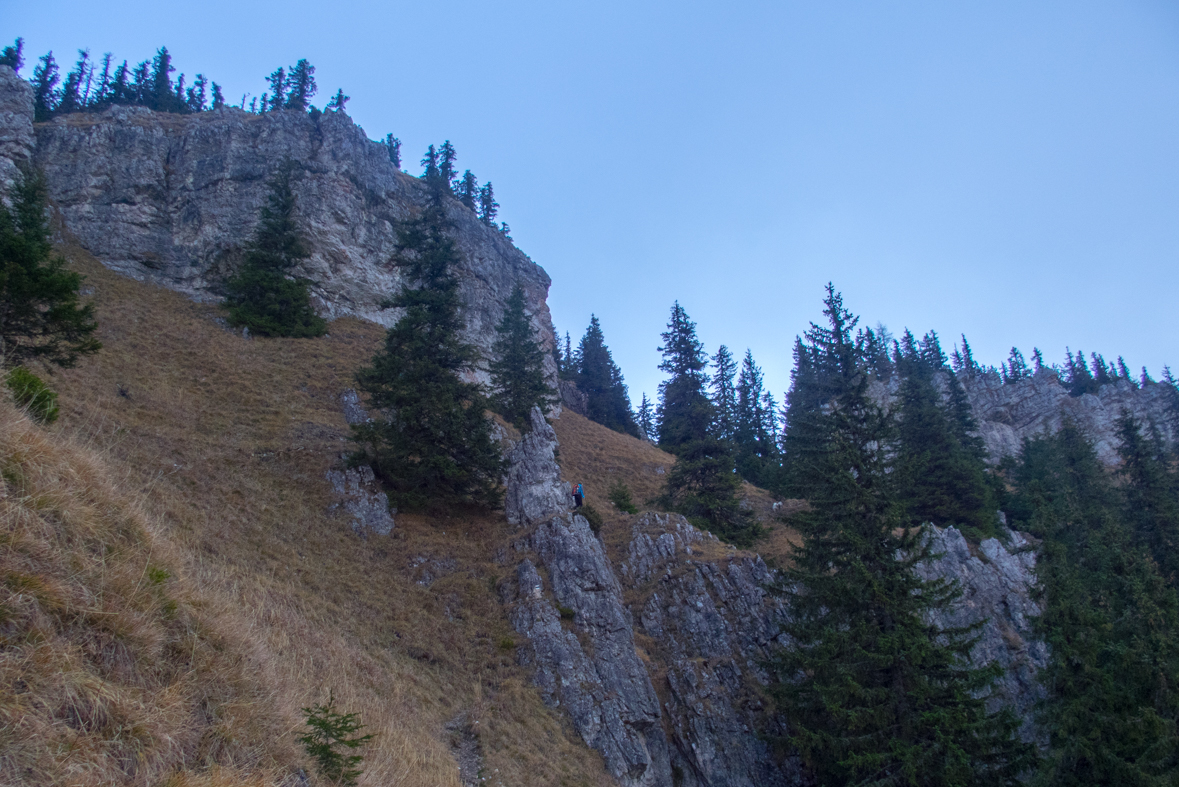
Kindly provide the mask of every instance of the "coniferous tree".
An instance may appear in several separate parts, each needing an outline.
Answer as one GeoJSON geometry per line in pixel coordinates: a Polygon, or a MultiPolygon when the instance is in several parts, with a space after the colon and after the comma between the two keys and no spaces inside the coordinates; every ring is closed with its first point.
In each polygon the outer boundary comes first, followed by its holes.
{"type": "Polygon", "coordinates": [[[420,163],[425,169],[421,178],[430,184],[434,184],[439,177],[439,165],[438,154],[433,144],[431,144],[420,163]]]}
{"type": "Polygon", "coordinates": [[[11,67],[18,75],[23,65],[23,47],[24,41],[22,37],[18,37],[15,41],[13,45],[4,47],[0,52],[0,65],[5,65],[11,67]]]}
{"type": "Polygon", "coordinates": [[[459,183],[458,190],[456,195],[461,203],[473,211],[477,211],[478,207],[479,193],[479,187],[476,179],[472,172],[468,169],[464,173],[459,183]]]}
{"type": "Polygon", "coordinates": [[[796,346],[796,356],[809,368],[797,369],[791,397],[799,396],[787,427],[804,459],[796,468],[796,481],[808,490],[809,510],[791,518],[804,537],[780,590],[791,599],[791,620],[785,627],[794,644],[778,652],[776,694],[790,710],[791,738],[818,784],[1016,785],[1029,764],[1033,748],[1014,737],[1017,723],[1009,709],[989,716],[984,695],[1000,669],[975,670],[968,667],[973,629],[940,629],[929,622],[930,613],[947,605],[958,591],[943,580],[923,581],[913,569],[932,555],[923,529],[907,527],[893,484],[891,426],[887,414],[867,395],[868,367],[852,335],[857,319],[843,307],[841,297],[828,284],[824,326],[813,324],[796,346]]]}
{"type": "Polygon", "coordinates": [[[718,439],[731,444],[735,443],[737,428],[737,397],[734,382],[736,374],[736,364],[727,346],[721,345],[712,360],[714,371],[711,377],[712,400],[715,416],[715,432],[718,439]]]}
{"type": "Polygon", "coordinates": [[[562,365],[559,370],[560,379],[564,379],[575,380],[578,372],[578,363],[572,348],[570,333],[566,332],[564,339],[564,350],[563,354],[562,365]]]}
{"type": "Polygon", "coordinates": [[[317,85],[314,77],[315,67],[305,59],[299,59],[296,64],[289,69],[289,76],[286,82],[287,90],[285,104],[280,101],[280,105],[285,105],[286,108],[301,111],[307,111],[310,106],[310,99],[317,93],[317,85]]]}
{"type": "Polygon", "coordinates": [[[605,345],[603,332],[597,317],[591,314],[591,322],[577,349],[575,357],[576,371],[575,383],[587,399],[587,416],[592,420],[616,431],[638,437],[638,433],[630,407],[627,390],[620,370],[613,361],[609,348],[605,345]]]}
{"type": "Polygon", "coordinates": [[[207,108],[207,92],[208,82],[203,74],[197,74],[192,87],[188,89],[186,97],[186,104],[189,112],[204,112],[207,108]]]}
{"type": "Polygon", "coordinates": [[[344,94],[341,87],[334,96],[329,101],[325,107],[325,111],[329,111],[344,112],[350,97],[344,94]]]}
{"type": "Polygon", "coordinates": [[[1034,783],[1046,787],[1098,784],[1172,785],[1179,770],[1179,601],[1160,575],[1145,549],[1134,543],[1131,531],[1118,514],[1117,497],[1091,446],[1075,425],[1067,421],[1057,434],[1026,441],[1013,477],[1017,491],[1009,505],[1018,526],[1041,539],[1035,568],[1043,594],[1044,613],[1034,622],[1050,653],[1049,665],[1038,674],[1047,692],[1036,719],[1049,738],[1045,761],[1034,783]]]}
{"type": "Polygon", "coordinates": [[[491,400],[494,409],[510,422],[522,427],[528,420],[529,414],[535,405],[546,411],[558,401],[544,374],[544,353],[536,339],[532,323],[525,311],[524,290],[516,285],[506,304],[502,319],[496,329],[498,335],[493,347],[495,358],[489,366],[494,394],[491,400]]]}
{"type": "Polygon", "coordinates": [[[401,141],[390,133],[386,138],[386,143],[389,153],[389,157],[394,166],[397,170],[401,170],[401,141]]]}
{"type": "Polygon", "coordinates": [[[479,191],[479,206],[478,213],[479,217],[484,224],[495,227],[495,220],[499,207],[499,203],[495,200],[492,183],[488,182],[481,187],[479,191]]]}
{"type": "Polygon", "coordinates": [[[1147,549],[1157,564],[1160,574],[1172,587],[1179,586],[1179,477],[1171,466],[1173,459],[1156,427],[1143,434],[1143,425],[1128,411],[1122,411],[1117,423],[1118,450],[1122,463],[1120,470],[1127,526],[1138,542],[1147,549]]]}
{"type": "Polygon", "coordinates": [[[710,378],[705,371],[708,361],[702,345],[696,335],[696,327],[677,301],[672,309],[667,331],[661,334],[663,359],[659,368],[670,376],[660,386],[660,399],[657,412],[660,446],[677,456],[677,460],[668,474],[667,497],[672,506],[699,527],[708,529],[727,541],[744,546],[751,545],[760,534],[760,528],[740,506],[736,496],[741,482],[734,472],[734,459],[727,445],[717,437],[714,408],[706,393],[710,378]]]}
{"type": "Polygon", "coordinates": [[[177,102],[171,77],[172,73],[176,70],[171,63],[171,56],[166,47],[161,47],[152,61],[152,70],[150,78],[151,86],[147,106],[155,111],[168,112],[175,111],[177,102]]]}
{"type": "Polygon", "coordinates": [[[1066,347],[1066,355],[1067,361],[1065,370],[1064,382],[1071,396],[1078,397],[1088,393],[1096,393],[1099,385],[1090,371],[1083,352],[1072,354],[1070,349],[1066,347]]]}
{"type": "Polygon", "coordinates": [[[59,81],[59,69],[51,51],[39,59],[39,63],[34,69],[32,83],[34,95],[34,122],[42,122],[50,119],[58,101],[57,85],[59,81]]]}
{"type": "Polygon", "coordinates": [[[357,376],[357,383],[379,415],[371,422],[353,427],[353,438],[360,446],[360,453],[384,482],[394,504],[409,508],[463,504],[495,506],[500,500],[499,483],[503,465],[484,411],[488,401],[481,385],[462,381],[460,375],[472,371],[479,358],[477,350],[461,340],[460,295],[453,270],[460,258],[448,230],[441,189],[435,189],[423,213],[400,228],[394,262],[412,285],[391,299],[387,306],[405,309],[404,316],[387,331],[384,347],[357,376]]]}
{"type": "Polygon", "coordinates": [[[68,73],[60,95],[59,103],[55,111],[62,114],[67,114],[85,109],[87,104],[85,85],[88,79],[88,74],[90,67],[88,50],[79,50],[79,58],[73,70],[68,73]]]}
{"type": "Polygon", "coordinates": [[[291,277],[291,272],[298,263],[309,256],[301,235],[295,215],[296,201],[291,185],[293,163],[283,165],[270,183],[271,192],[261,212],[261,219],[247,248],[244,262],[237,274],[228,280],[226,302],[231,324],[246,327],[253,333],[264,336],[282,336],[304,338],[319,336],[325,332],[327,323],[314,312],[310,302],[308,279],[291,277]]]}
{"type": "Polygon", "coordinates": [[[747,350],[736,386],[737,401],[735,438],[737,471],[744,478],[758,485],[765,486],[776,465],[777,446],[770,436],[770,422],[775,416],[764,408],[764,385],[762,371],[755,363],[751,351],[747,350]]]}
{"type": "Polygon", "coordinates": [[[19,176],[10,188],[7,207],[0,199],[0,369],[14,367],[26,361],[35,359],[65,367],[73,366],[80,356],[96,352],[102,345],[92,336],[96,328],[92,305],[79,303],[79,291],[83,277],[66,269],[64,259],[54,254],[46,217],[47,196],[43,177],[32,169],[22,168],[19,176]]]}
{"type": "Polygon", "coordinates": [[[267,112],[267,108],[274,110],[281,109],[285,104],[288,81],[285,67],[278,67],[267,79],[270,86],[270,93],[264,93],[262,98],[263,112],[267,112]]]}
{"type": "Polygon", "coordinates": [[[224,108],[226,104],[221,86],[215,82],[211,82],[212,98],[212,102],[211,109],[215,111],[224,108]]]}
{"type": "Polygon", "coordinates": [[[645,439],[652,442],[656,442],[655,425],[652,405],[644,391],[637,415],[637,423],[642,432],[645,439]]]}
{"type": "Polygon", "coordinates": [[[439,151],[439,160],[438,162],[439,174],[448,191],[453,193],[457,176],[457,171],[455,165],[457,158],[456,150],[449,140],[445,140],[439,151]]]}
{"type": "Polygon", "coordinates": [[[903,353],[897,367],[903,378],[899,392],[899,412],[897,469],[901,500],[906,504],[910,521],[916,525],[929,522],[939,526],[957,525],[973,536],[990,536],[995,528],[996,508],[987,479],[983,453],[970,434],[974,427],[969,405],[953,371],[947,370],[936,334],[930,332],[909,352],[903,353]],[[944,402],[938,383],[939,376],[946,380],[951,390],[949,401],[944,402]]]}

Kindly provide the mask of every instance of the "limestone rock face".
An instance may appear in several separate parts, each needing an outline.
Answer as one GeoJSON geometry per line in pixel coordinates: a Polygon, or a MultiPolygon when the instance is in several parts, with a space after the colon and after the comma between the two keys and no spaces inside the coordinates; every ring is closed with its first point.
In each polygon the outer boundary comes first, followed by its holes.
{"type": "Polygon", "coordinates": [[[530,415],[531,429],[508,453],[509,468],[506,476],[505,511],[508,521],[513,524],[530,526],[539,524],[571,509],[573,502],[568,483],[561,481],[560,470],[555,460],[556,434],[539,409],[535,406],[530,415]]]}
{"type": "Polygon", "coordinates": [[[351,527],[363,539],[369,535],[388,536],[394,528],[394,511],[390,511],[387,495],[379,489],[372,468],[364,465],[359,467],[328,471],[327,478],[336,493],[341,499],[340,503],[352,518],[351,527]]]}
{"type": "Polygon", "coordinates": [[[979,639],[971,655],[974,666],[981,666],[994,662],[1003,667],[1004,672],[993,688],[993,702],[1010,706],[1024,722],[1022,733],[1027,740],[1034,738],[1031,719],[1034,704],[1045,695],[1036,677],[1038,670],[1047,666],[1049,654],[1046,644],[1034,638],[1030,620],[1042,612],[1041,604],[1033,598],[1036,556],[1026,536],[1017,532],[1011,533],[1007,546],[993,538],[982,541],[975,555],[958,529],[951,527],[941,529],[932,527],[930,536],[937,559],[918,568],[919,575],[926,579],[941,578],[958,582],[963,594],[948,610],[937,616],[936,623],[943,628],[971,626],[985,620],[978,633],[979,639]]]}
{"type": "MultiPolygon", "coordinates": [[[[160,114],[141,107],[113,107],[100,114],[73,114],[33,126],[30,88],[9,69],[0,67],[0,177],[12,169],[11,161],[30,152],[46,175],[50,194],[70,231],[88,251],[117,272],[174,289],[198,299],[219,299],[223,282],[237,268],[269,191],[268,180],[287,159],[293,163],[298,216],[311,254],[294,272],[311,280],[314,306],[327,319],[351,314],[389,327],[400,315],[380,308],[381,301],[403,289],[402,273],[390,264],[399,223],[417,213],[427,201],[424,183],[392,166],[385,145],[369,140],[344,112],[308,113],[282,110],[257,116],[235,108],[189,115],[160,114]]],[[[456,200],[447,200],[446,210],[461,260],[458,270],[466,339],[489,355],[505,303],[517,283],[524,289],[527,308],[544,349],[552,350],[553,334],[547,304],[548,276],[496,229],[487,226],[456,200]]],[[[556,385],[556,365],[546,352],[546,370],[556,385]]],[[[486,372],[474,376],[486,382],[486,372]]]]}
{"type": "Polygon", "coordinates": [[[516,630],[530,639],[530,646],[521,650],[521,661],[535,667],[535,680],[548,704],[563,707],[583,740],[603,754],[608,771],[625,787],[660,787],[673,783],[666,738],[661,723],[660,704],[647,671],[636,652],[632,622],[610,562],[584,517],[565,513],[536,528],[528,543],[547,571],[554,601],[545,596],[545,585],[532,561],[525,560],[518,565],[516,602],[510,616],[516,630]]]}
{"type": "Polygon", "coordinates": [[[1119,460],[1117,453],[1116,422],[1124,408],[1144,423],[1155,422],[1171,440],[1176,437],[1167,417],[1169,404],[1167,386],[1156,382],[1139,388],[1124,380],[1101,386],[1096,393],[1072,397],[1053,372],[1042,370],[1030,378],[1006,385],[996,374],[974,374],[962,380],[990,457],[996,462],[1004,456],[1018,454],[1024,438],[1057,431],[1066,418],[1074,421],[1093,441],[1099,458],[1106,464],[1116,464],[1119,460]]]}
{"type": "Polygon", "coordinates": [[[6,192],[18,173],[16,164],[31,161],[35,140],[33,130],[33,90],[29,84],[18,77],[11,67],[0,65],[0,189],[6,192]]]}

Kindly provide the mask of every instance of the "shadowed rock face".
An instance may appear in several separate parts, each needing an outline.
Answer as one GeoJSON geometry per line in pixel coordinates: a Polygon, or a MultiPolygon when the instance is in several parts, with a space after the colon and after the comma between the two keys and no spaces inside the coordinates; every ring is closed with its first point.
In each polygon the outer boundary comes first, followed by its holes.
{"type": "MultiPolygon", "coordinates": [[[[7,67],[0,67],[0,180],[19,157],[32,158],[46,173],[50,194],[70,233],[105,265],[132,278],[151,281],[199,299],[218,299],[223,281],[237,268],[267,196],[270,176],[289,158],[295,165],[294,189],[299,219],[312,255],[294,272],[311,280],[314,305],[325,318],[353,315],[389,326],[400,316],[379,304],[404,286],[400,271],[390,264],[399,225],[426,204],[424,184],[391,165],[385,145],[369,140],[344,112],[328,112],[315,117],[294,110],[255,115],[233,108],[182,116],[154,112],[140,107],[114,107],[100,114],[75,114],[32,126],[32,90],[7,67]]],[[[447,214],[460,255],[459,276],[466,339],[489,355],[504,305],[517,283],[525,290],[527,308],[545,350],[552,348],[553,335],[547,306],[548,276],[498,231],[485,225],[457,200],[447,200],[447,214]]],[[[556,380],[555,364],[546,353],[546,371],[556,380]]]]}

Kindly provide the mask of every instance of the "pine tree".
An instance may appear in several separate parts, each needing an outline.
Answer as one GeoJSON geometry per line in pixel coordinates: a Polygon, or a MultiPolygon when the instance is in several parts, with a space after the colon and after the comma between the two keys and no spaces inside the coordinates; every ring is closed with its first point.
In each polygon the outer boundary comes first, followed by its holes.
{"type": "Polygon", "coordinates": [[[1038,675],[1048,693],[1036,717],[1049,742],[1044,763],[1034,783],[1046,787],[1098,784],[1172,785],[1179,770],[1179,601],[1143,548],[1133,543],[1131,532],[1118,513],[1117,497],[1090,444],[1072,422],[1066,422],[1057,434],[1026,441],[1013,479],[1017,490],[1010,507],[1019,527],[1041,539],[1036,568],[1038,582],[1043,591],[1044,611],[1034,625],[1049,648],[1050,662],[1038,675]]]}
{"type": "Polygon", "coordinates": [[[186,103],[187,107],[190,112],[204,112],[207,108],[207,90],[208,82],[203,74],[197,74],[196,78],[192,87],[188,89],[186,97],[186,103]]]}
{"type": "Polygon", "coordinates": [[[244,262],[237,274],[228,280],[226,302],[231,324],[246,327],[256,335],[307,338],[323,335],[327,324],[311,308],[308,279],[290,277],[290,273],[298,263],[309,256],[302,239],[295,215],[296,201],[291,185],[293,165],[289,162],[283,165],[270,183],[271,194],[261,212],[261,219],[247,248],[244,262]]]}
{"type": "Polygon", "coordinates": [[[32,83],[34,94],[34,122],[43,122],[50,119],[58,101],[58,95],[56,87],[59,81],[59,69],[51,51],[39,59],[39,63],[34,69],[32,83]]]}
{"type": "Polygon", "coordinates": [[[564,339],[563,366],[559,369],[560,379],[575,379],[578,373],[579,365],[572,349],[570,333],[566,332],[564,339]]]}
{"type": "Polygon", "coordinates": [[[776,458],[777,449],[769,435],[769,422],[774,414],[766,412],[763,406],[764,386],[762,370],[755,363],[751,351],[747,350],[736,386],[737,400],[735,426],[736,465],[738,473],[748,481],[766,487],[766,479],[772,472],[776,458]]]}
{"type": "Polygon", "coordinates": [[[577,368],[575,382],[587,400],[587,416],[592,420],[616,431],[638,437],[638,432],[630,408],[628,393],[620,370],[614,362],[609,349],[606,345],[600,323],[595,315],[591,315],[591,322],[578,347],[575,358],[577,368]]]}
{"type": "Polygon", "coordinates": [[[473,211],[477,211],[478,207],[479,193],[479,187],[476,179],[472,172],[468,169],[464,173],[459,183],[457,196],[460,201],[464,205],[473,211]]]}
{"type": "Polygon", "coordinates": [[[386,332],[385,346],[357,376],[358,385],[379,415],[372,422],[353,427],[353,438],[360,446],[359,457],[370,463],[389,491],[392,503],[410,509],[471,503],[491,507],[498,505],[502,464],[485,411],[488,401],[481,385],[462,381],[460,375],[473,371],[478,359],[477,349],[461,341],[458,281],[452,270],[461,259],[449,234],[440,190],[435,190],[423,212],[400,228],[394,261],[411,284],[386,305],[406,310],[400,320],[386,332]]]}
{"type": "Polygon", "coordinates": [[[517,284],[508,300],[501,321],[496,329],[498,335],[493,347],[494,359],[489,366],[494,394],[491,400],[493,408],[507,420],[522,428],[528,421],[529,414],[535,405],[546,411],[558,401],[544,374],[544,353],[537,342],[531,320],[525,312],[524,290],[517,284]]]}
{"type": "Polygon", "coordinates": [[[212,102],[211,109],[215,111],[224,108],[226,104],[222,90],[219,84],[213,81],[211,84],[212,94],[212,102]]]}
{"type": "Polygon", "coordinates": [[[711,378],[712,402],[715,415],[715,432],[718,440],[733,444],[736,438],[737,422],[737,401],[734,380],[736,373],[736,365],[727,346],[721,345],[712,360],[714,371],[711,378]]]}
{"type": "Polygon", "coordinates": [[[984,695],[1000,669],[974,670],[968,664],[974,629],[940,629],[929,622],[930,613],[950,603],[959,591],[944,581],[923,581],[913,569],[932,555],[923,528],[906,527],[892,479],[892,433],[889,417],[867,394],[868,370],[852,336],[857,319],[843,307],[841,298],[829,284],[825,303],[828,326],[813,325],[797,345],[796,356],[811,368],[796,370],[794,395],[801,397],[788,425],[806,459],[797,466],[797,482],[807,489],[810,510],[791,518],[804,539],[780,589],[791,600],[791,622],[785,627],[794,644],[777,655],[775,694],[790,711],[791,738],[818,784],[1019,785],[1019,776],[1028,766],[1033,749],[1015,739],[1016,721],[1010,710],[988,715],[984,695]],[[802,408],[803,400],[822,402],[817,408],[802,408]]]}
{"type": "Polygon", "coordinates": [[[79,50],[79,58],[73,70],[68,73],[60,95],[60,99],[56,111],[61,114],[65,114],[80,111],[86,108],[85,84],[88,80],[88,73],[90,69],[89,50],[79,50]]]}
{"type": "Polygon", "coordinates": [[[177,103],[171,76],[176,69],[171,65],[171,56],[166,47],[161,47],[153,59],[150,80],[151,86],[147,106],[155,111],[166,112],[175,111],[177,103]]]}
{"type": "MultiPolygon", "coordinates": [[[[317,85],[314,77],[315,67],[305,59],[300,59],[289,71],[289,76],[286,82],[287,90],[285,104],[285,108],[306,112],[310,106],[310,99],[317,93],[317,85]]],[[[283,105],[280,100],[279,105],[283,105]]]]}
{"type": "Polygon", "coordinates": [[[47,195],[43,177],[32,169],[22,168],[8,195],[8,206],[0,199],[0,369],[9,368],[34,359],[65,367],[72,367],[79,357],[96,352],[102,345],[92,336],[96,328],[92,305],[79,303],[80,274],[66,270],[64,258],[54,255],[46,217],[47,195]]]}
{"type": "Polygon", "coordinates": [[[1067,364],[1065,370],[1065,384],[1071,396],[1078,397],[1088,393],[1096,393],[1099,383],[1094,378],[1086,362],[1084,353],[1079,351],[1074,357],[1070,349],[1066,347],[1067,364]]]}
{"type": "Polygon", "coordinates": [[[433,144],[431,144],[420,163],[425,169],[421,178],[429,184],[433,184],[439,177],[438,155],[433,144]]]}
{"type": "Polygon", "coordinates": [[[699,527],[707,529],[729,542],[743,546],[750,546],[760,534],[760,528],[740,506],[737,497],[741,479],[734,473],[734,459],[727,445],[717,437],[713,405],[706,393],[710,377],[706,374],[707,357],[696,333],[696,327],[677,301],[672,309],[667,331],[661,334],[663,360],[658,368],[670,376],[660,385],[657,415],[660,446],[677,456],[677,460],[668,474],[666,495],[673,508],[699,527]]]}

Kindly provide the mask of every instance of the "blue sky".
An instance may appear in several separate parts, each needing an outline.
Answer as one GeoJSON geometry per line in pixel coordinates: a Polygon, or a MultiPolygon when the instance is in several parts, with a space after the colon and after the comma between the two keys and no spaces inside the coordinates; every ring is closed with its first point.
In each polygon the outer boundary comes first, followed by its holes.
{"type": "Polygon", "coordinates": [[[946,346],[964,332],[983,363],[1000,363],[1012,345],[1061,361],[1067,347],[1124,356],[1132,368],[1179,365],[1179,344],[1173,318],[1179,282],[1179,6],[1165,2],[781,2],[405,3],[215,2],[180,6],[131,0],[116,3],[5,4],[0,34],[26,37],[28,61],[52,48],[60,62],[82,47],[138,62],[166,44],[190,80],[198,70],[224,86],[227,97],[262,93],[269,71],[305,56],[317,67],[321,104],[340,86],[352,97],[347,110],[372,138],[399,136],[411,172],[427,145],[449,139],[480,180],[491,180],[517,244],[553,276],[550,304],[558,330],[579,337],[595,312],[635,398],[656,391],[659,336],[674,300],[686,307],[710,353],[725,342],[740,356],[749,346],[778,398],[788,387],[793,337],[820,316],[823,286],[830,279],[867,323],[939,332],[946,346]]]}

